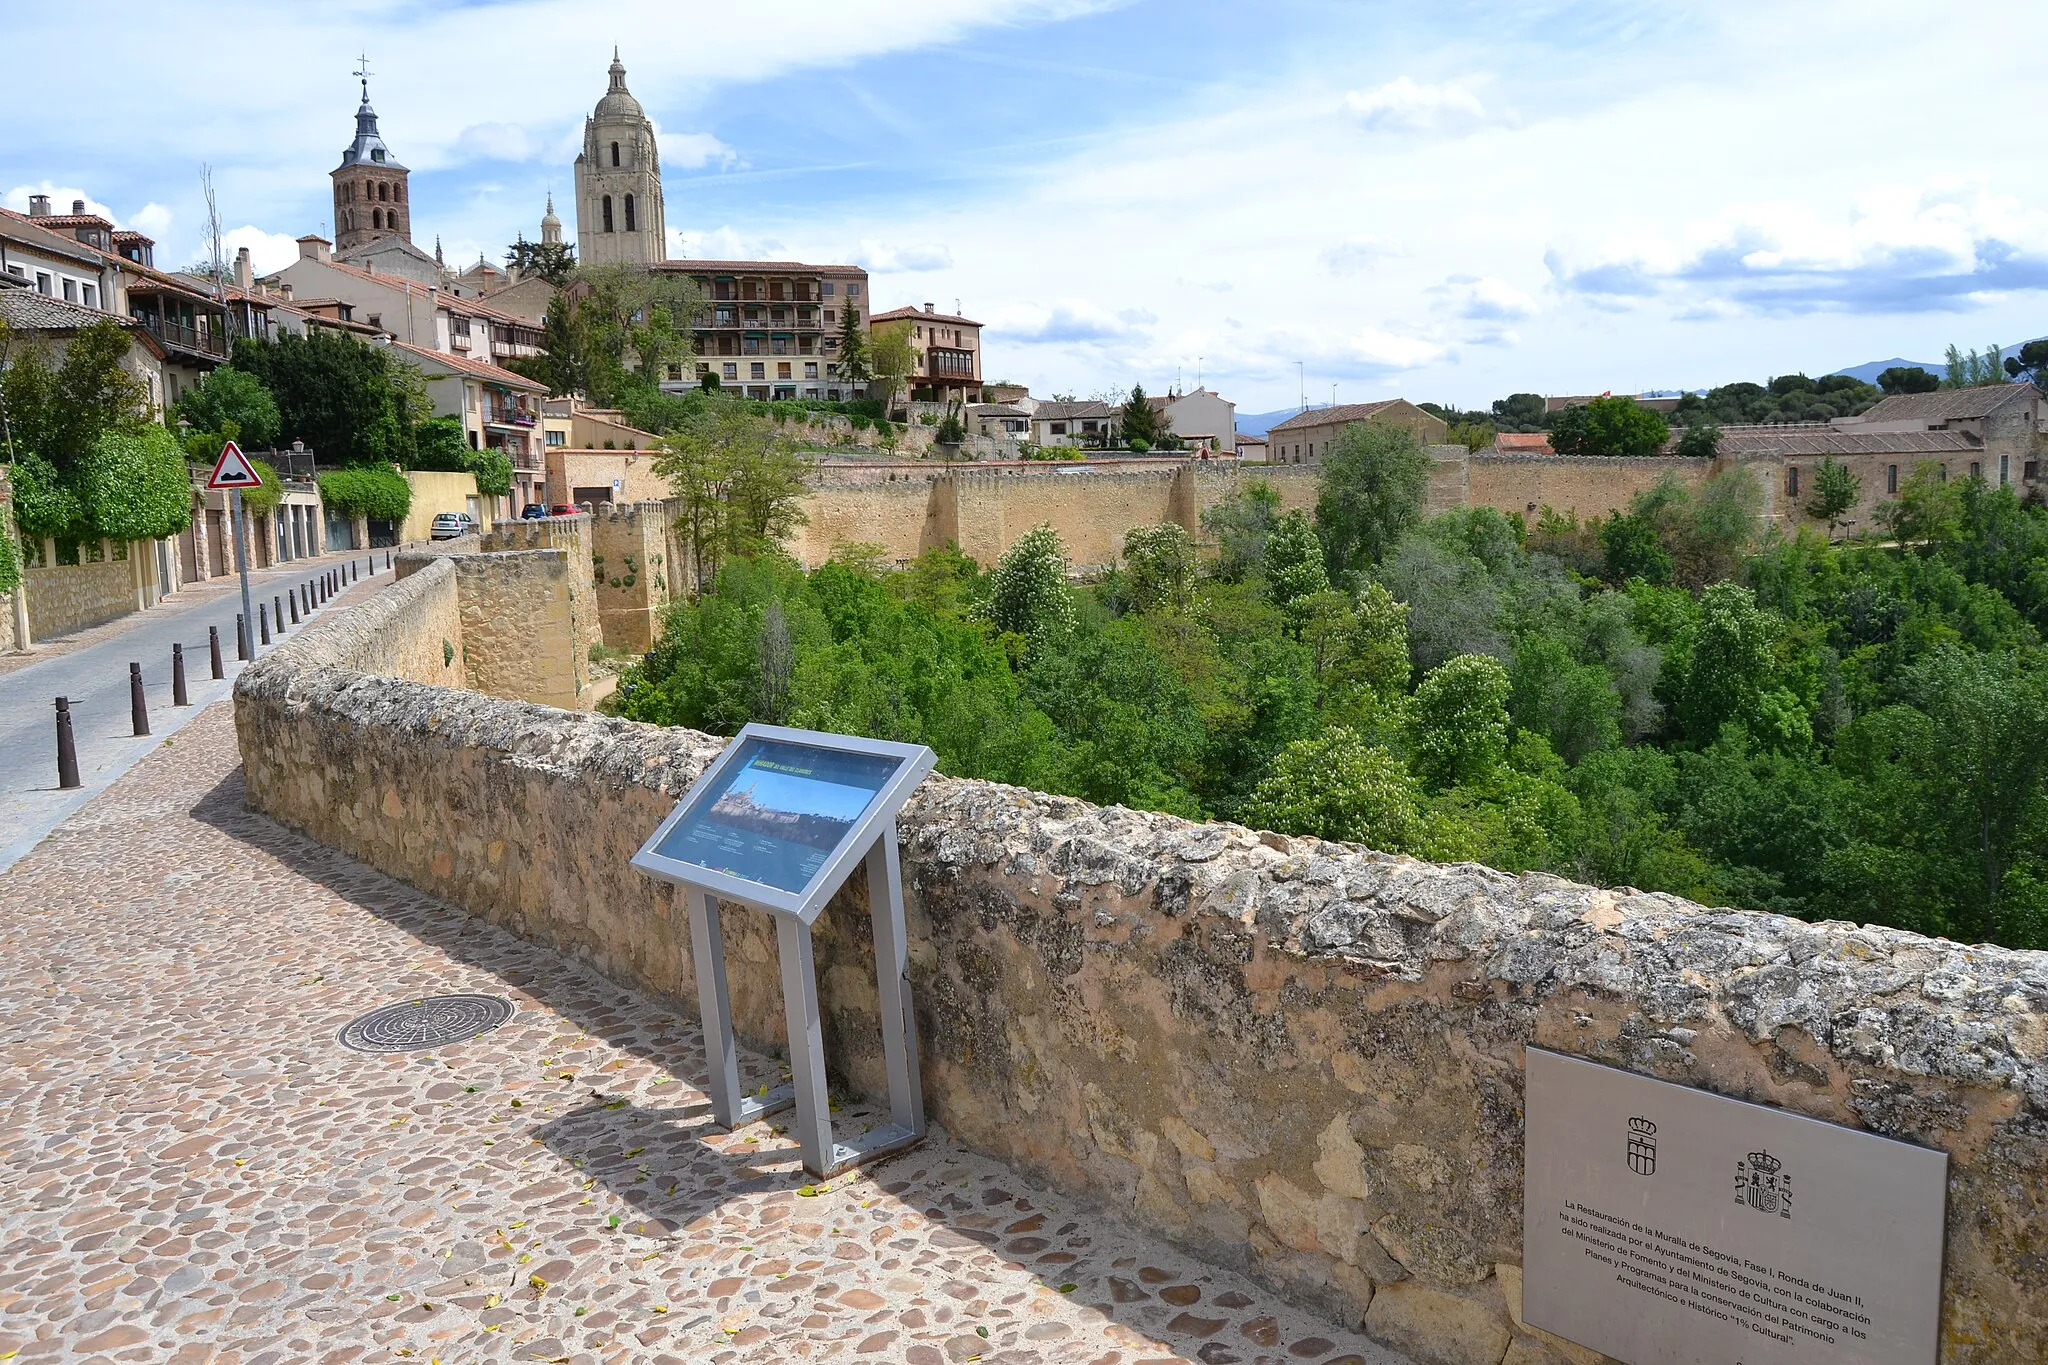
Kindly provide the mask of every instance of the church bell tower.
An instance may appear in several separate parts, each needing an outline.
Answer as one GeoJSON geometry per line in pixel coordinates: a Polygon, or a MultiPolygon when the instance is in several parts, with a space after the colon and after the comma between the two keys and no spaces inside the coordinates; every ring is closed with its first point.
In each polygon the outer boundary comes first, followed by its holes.
{"type": "Polygon", "coordinates": [[[609,88],[586,120],[584,146],[574,165],[578,259],[582,264],[652,264],[666,259],[665,222],[658,155],[652,123],[625,85],[625,70],[616,50],[609,71],[609,88]]]}
{"type": "Polygon", "coordinates": [[[362,82],[362,96],[356,119],[356,137],[342,155],[341,164],[332,171],[335,247],[339,254],[393,235],[410,243],[409,169],[396,161],[379,133],[377,116],[370,103],[367,88],[368,69],[366,60],[355,73],[362,82]]]}

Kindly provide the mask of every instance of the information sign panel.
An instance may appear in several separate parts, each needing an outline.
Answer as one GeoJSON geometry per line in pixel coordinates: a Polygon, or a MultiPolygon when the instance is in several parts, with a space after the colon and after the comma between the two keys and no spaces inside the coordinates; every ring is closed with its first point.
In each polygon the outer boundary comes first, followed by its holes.
{"type": "Polygon", "coordinates": [[[1524,1317],[1530,1324],[1634,1365],[1933,1365],[1937,1358],[1947,1154],[1531,1047],[1526,1050],[1524,1317]]]}

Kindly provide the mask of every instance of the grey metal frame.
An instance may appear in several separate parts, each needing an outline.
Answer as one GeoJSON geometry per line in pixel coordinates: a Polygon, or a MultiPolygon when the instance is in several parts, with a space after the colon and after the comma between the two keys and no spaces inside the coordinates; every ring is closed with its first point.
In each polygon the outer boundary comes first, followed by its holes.
{"type": "Polygon", "coordinates": [[[921,1141],[926,1131],[907,959],[906,926],[895,814],[936,759],[922,746],[750,724],[726,747],[631,860],[636,870],[680,886],[687,903],[714,1121],[728,1130],[793,1107],[804,1168],[822,1179],[921,1141]],[[662,856],[654,851],[751,737],[898,758],[900,766],[805,887],[793,893],[662,856]],[[811,928],[858,858],[865,863],[874,938],[881,1033],[890,1094],[890,1120],[847,1142],[835,1142],[831,1125],[811,928]],[[790,1052],[792,1083],[747,1096],[740,1089],[720,912],[721,899],[763,909],[775,920],[790,1052]]]}

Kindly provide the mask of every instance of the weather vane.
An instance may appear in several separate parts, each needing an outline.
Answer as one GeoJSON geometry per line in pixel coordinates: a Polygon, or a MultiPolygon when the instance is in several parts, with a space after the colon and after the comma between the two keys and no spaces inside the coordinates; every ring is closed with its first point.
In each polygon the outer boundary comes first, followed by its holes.
{"type": "Polygon", "coordinates": [[[362,81],[363,97],[367,102],[367,79],[372,73],[368,67],[366,54],[361,54],[359,58],[359,68],[350,74],[358,76],[362,81]]]}

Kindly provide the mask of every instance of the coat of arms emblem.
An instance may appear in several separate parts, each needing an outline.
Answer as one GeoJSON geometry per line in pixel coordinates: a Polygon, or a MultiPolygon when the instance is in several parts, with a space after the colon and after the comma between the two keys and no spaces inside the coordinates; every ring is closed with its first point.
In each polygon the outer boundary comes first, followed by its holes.
{"type": "Polygon", "coordinates": [[[1630,1169],[1639,1175],[1650,1176],[1655,1174],[1657,1151],[1655,1137],[1657,1126],[1652,1120],[1640,1116],[1628,1119],[1627,1159],[1630,1169]]]}
{"type": "Polygon", "coordinates": [[[1758,1212],[1791,1219],[1791,1179],[1782,1162],[1767,1151],[1760,1150],[1748,1153],[1737,1165],[1737,1199],[1758,1212]]]}

